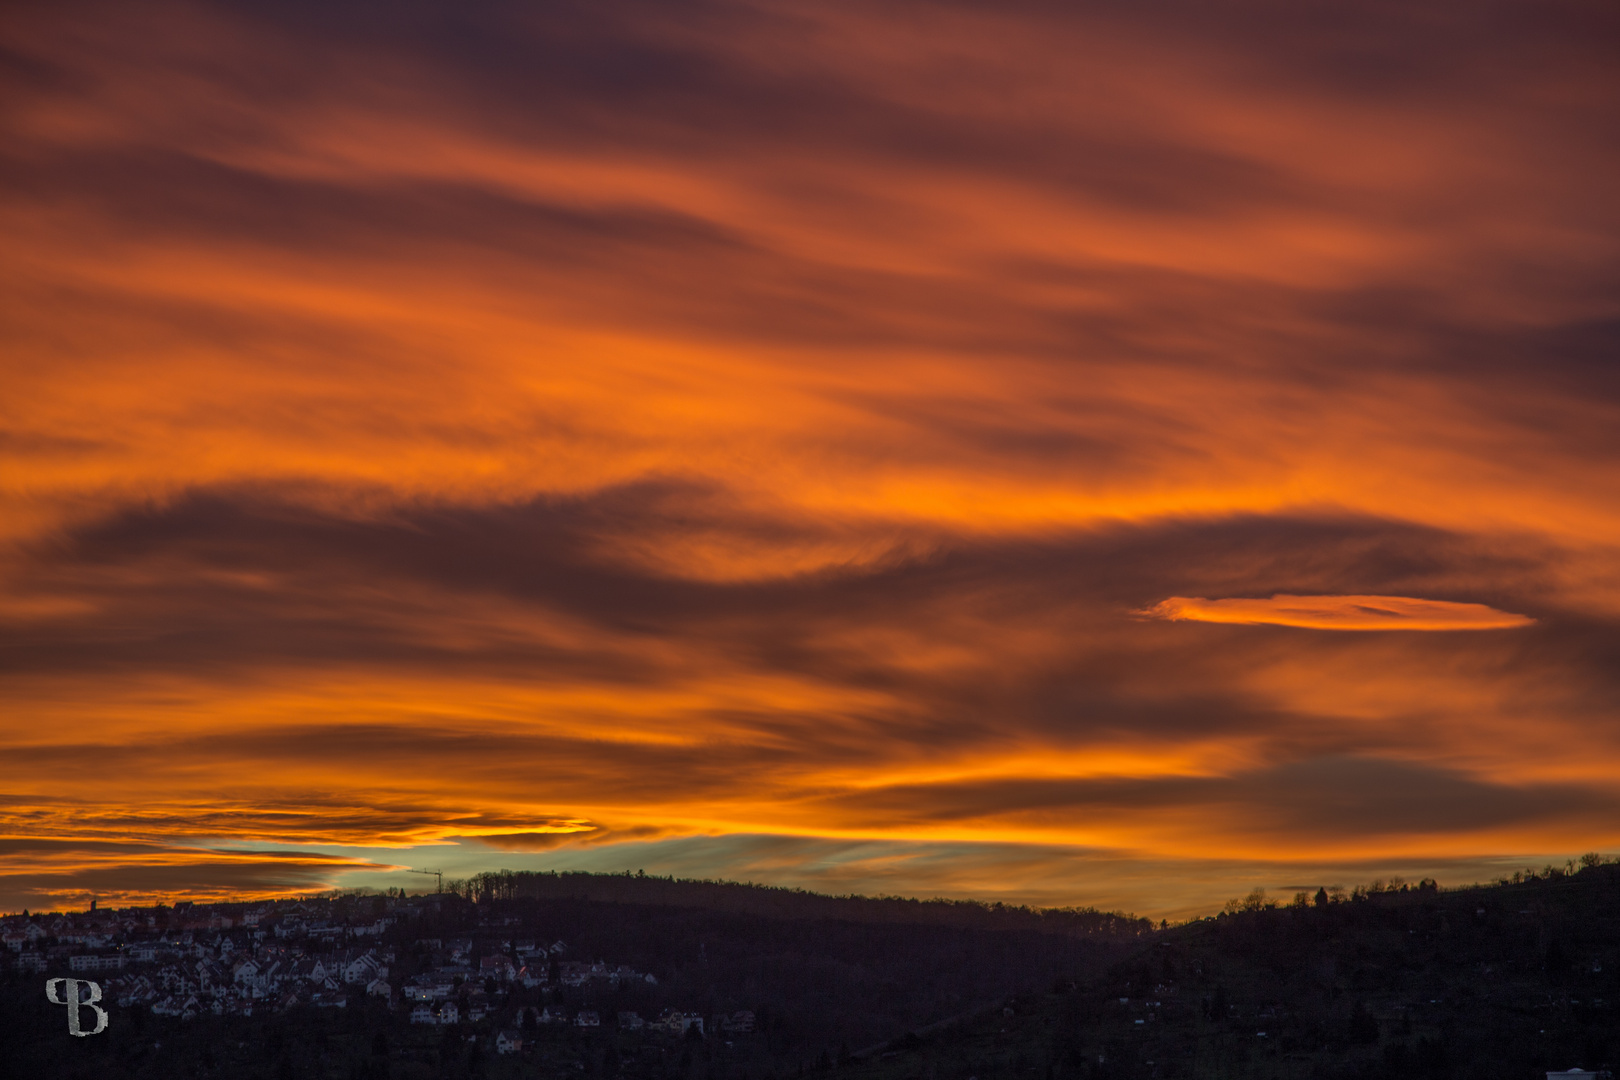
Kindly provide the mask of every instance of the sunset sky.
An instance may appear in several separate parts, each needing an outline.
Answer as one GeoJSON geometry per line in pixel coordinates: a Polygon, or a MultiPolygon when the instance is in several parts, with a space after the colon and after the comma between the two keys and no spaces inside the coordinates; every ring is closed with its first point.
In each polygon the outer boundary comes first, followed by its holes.
{"type": "Polygon", "coordinates": [[[434,884],[404,868],[633,870],[861,892],[1085,905],[1185,918],[1249,891],[1430,875],[1457,884],[1620,845],[1620,8],[1612,3],[673,3],[19,3],[0,25],[0,910],[434,884]]]}

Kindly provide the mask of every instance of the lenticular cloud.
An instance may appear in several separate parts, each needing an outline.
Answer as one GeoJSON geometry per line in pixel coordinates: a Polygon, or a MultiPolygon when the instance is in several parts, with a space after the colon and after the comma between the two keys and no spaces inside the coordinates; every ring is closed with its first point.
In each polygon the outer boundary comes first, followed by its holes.
{"type": "Polygon", "coordinates": [[[1317,629],[1367,631],[1404,630],[1442,631],[1503,629],[1531,625],[1535,620],[1523,615],[1500,611],[1486,605],[1395,596],[1359,595],[1302,596],[1277,593],[1269,599],[1233,598],[1212,600],[1199,597],[1171,597],[1146,609],[1142,614],[1163,620],[1245,624],[1266,624],[1317,629]]]}

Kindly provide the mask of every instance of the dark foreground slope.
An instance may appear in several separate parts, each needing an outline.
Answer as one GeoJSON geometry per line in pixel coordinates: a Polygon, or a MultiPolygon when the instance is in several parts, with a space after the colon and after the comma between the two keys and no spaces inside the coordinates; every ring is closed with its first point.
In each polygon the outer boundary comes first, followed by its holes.
{"type": "MultiPolygon", "coordinates": [[[[102,1035],[75,1040],[66,1031],[65,1010],[43,1000],[44,977],[72,972],[8,973],[0,985],[0,1077],[232,1077],[424,1080],[429,1077],[616,1076],[654,1080],[754,1080],[801,1075],[869,1044],[1062,980],[1093,979],[1150,932],[1147,921],[1082,911],[1041,912],[983,904],[829,897],[781,889],[602,875],[493,875],[461,885],[463,894],[426,903],[355,897],[301,906],[300,919],[360,927],[386,908],[399,918],[381,938],[365,938],[362,947],[392,950],[393,1005],[350,987],[345,1008],[259,1006],[251,1017],[203,1012],[188,1019],[158,1015],[150,1009],[113,1007],[111,1027],[102,1035]],[[443,1027],[412,1024],[405,994],[417,976],[447,973],[453,944],[475,958],[452,992],[463,1020],[443,1027]],[[516,952],[522,940],[558,945],[546,986],[484,983],[478,959],[516,952]],[[628,1027],[631,1013],[649,1022],[671,1011],[704,1018],[708,1037],[628,1027]],[[594,963],[635,976],[569,983],[567,971],[594,963]],[[495,1035],[511,1028],[523,1032],[526,1046],[519,1054],[497,1056],[495,1035]],[[717,1032],[718,1020],[752,1012],[754,1029],[717,1032]],[[487,1007],[488,1015],[468,1023],[474,1002],[487,1007]],[[597,1028],[576,1023],[587,1012],[601,1021],[597,1028]],[[543,1011],[566,1022],[537,1023],[543,1011]]],[[[188,932],[185,939],[200,944],[235,935],[234,952],[292,945],[272,915],[257,931],[188,932]]],[[[317,955],[312,938],[298,946],[301,956],[317,955]]]]}
{"type": "Polygon", "coordinates": [[[1427,889],[1365,894],[1339,902],[1239,911],[1155,934],[1097,979],[1047,988],[940,1033],[901,1039],[851,1065],[849,1080],[967,1080],[1062,1080],[1066,1078],[1353,1078],[1541,1080],[1547,1069],[1609,1069],[1620,1056],[1620,865],[1610,864],[1508,885],[1443,892],[1427,889]]]}
{"type": "MultiPolygon", "coordinates": [[[[1257,903],[1217,918],[1151,933],[1144,922],[1082,912],[1039,913],[980,905],[820,897],[773,889],[576,876],[486,879],[433,903],[352,897],[308,906],[306,919],[357,926],[390,902],[399,919],[374,946],[392,950],[396,990],[443,971],[453,941],[481,956],[519,950],[517,939],[567,943],[546,986],[458,980],[462,1021],[433,1028],[409,1023],[410,1005],[351,992],[345,1008],[290,1007],[249,1017],[202,1014],[187,1020],[116,1006],[106,1034],[76,1040],[66,1033],[64,1010],[44,1002],[42,973],[8,973],[0,983],[0,1077],[409,1079],[579,1076],[632,1080],[970,1080],[1106,1080],[1110,1078],[1509,1078],[1539,1080],[1547,1069],[1604,1068],[1620,1053],[1620,865],[1600,865],[1514,884],[1467,890],[1411,889],[1276,909],[1257,903]],[[650,1020],[671,1010],[705,1019],[706,1035],[632,1028],[632,1013],[650,1020]],[[597,960],[654,976],[569,984],[567,971],[597,960]],[[516,1028],[524,1037],[521,1053],[497,1055],[495,1033],[516,1028]],[[753,1014],[754,1031],[716,1029],[743,1009],[753,1014]],[[535,1024],[540,1009],[571,1022],[535,1024]],[[599,1028],[573,1022],[586,1013],[600,1018],[599,1028]],[[488,1015],[466,1020],[480,1000],[488,1015]]],[[[272,916],[271,941],[292,941],[272,916]]]]}

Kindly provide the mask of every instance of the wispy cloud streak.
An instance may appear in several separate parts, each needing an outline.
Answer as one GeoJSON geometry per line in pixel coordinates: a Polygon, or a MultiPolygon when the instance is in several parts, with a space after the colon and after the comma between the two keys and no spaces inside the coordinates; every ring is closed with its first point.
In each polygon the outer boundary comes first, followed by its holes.
{"type": "Polygon", "coordinates": [[[1299,596],[1279,594],[1267,599],[1232,598],[1211,600],[1202,598],[1171,597],[1143,610],[1145,615],[1163,620],[1286,626],[1315,629],[1373,631],[1398,630],[1433,631],[1502,629],[1532,625],[1535,620],[1479,604],[1395,596],[1299,596]]]}

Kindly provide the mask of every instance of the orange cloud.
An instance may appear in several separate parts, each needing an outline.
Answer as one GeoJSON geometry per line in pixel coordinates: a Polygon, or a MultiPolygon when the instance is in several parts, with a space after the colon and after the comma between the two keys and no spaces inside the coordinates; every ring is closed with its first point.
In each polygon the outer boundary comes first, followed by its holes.
{"type": "Polygon", "coordinates": [[[0,835],[0,857],[5,858],[6,872],[0,879],[0,904],[9,910],[25,907],[80,907],[93,898],[107,905],[150,904],[184,896],[200,901],[227,901],[276,897],[327,889],[345,874],[361,878],[402,868],[349,856],[302,851],[236,850],[125,837],[114,840],[85,836],[0,835]]]}
{"type": "Polygon", "coordinates": [[[1171,597],[1144,610],[1143,614],[1156,619],[1251,625],[1273,625],[1332,630],[1377,631],[1401,630],[1418,631],[1485,630],[1531,626],[1536,620],[1478,604],[1393,596],[1346,595],[1334,596],[1302,596],[1278,594],[1268,599],[1234,598],[1211,600],[1202,598],[1171,597]]]}

